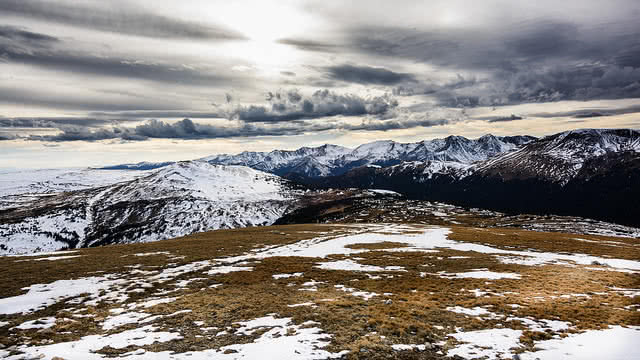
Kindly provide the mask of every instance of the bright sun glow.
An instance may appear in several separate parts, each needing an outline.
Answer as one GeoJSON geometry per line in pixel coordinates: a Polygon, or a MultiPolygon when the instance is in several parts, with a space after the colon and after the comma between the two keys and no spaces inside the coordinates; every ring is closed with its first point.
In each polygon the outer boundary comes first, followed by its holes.
{"type": "Polygon", "coordinates": [[[292,3],[284,1],[273,2],[269,1],[262,1],[249,4],[242,1],[235,1],[218,8],[216,14],[225,25],[247,37],[249,41],[235,41],[218,44],[215,51],[220,52],[248,63],[265,75],[278,74],[282,70],[295,64],[303,56],[300,51],[291,46],[278,43],[279,39],[295,37],[308,32],[313,22],[292,3]]]}
{"type": "Polygon", "coordinates": [[[306,27],[302,15],[289,6],[284,2],[259,1],[249,5],[243,2],[235,2],[225,9],[225,19],[229,27],[238,31],[253,41],[262,43],[275,41],[292,35],[298,33],[303,33],[306,27]]]}

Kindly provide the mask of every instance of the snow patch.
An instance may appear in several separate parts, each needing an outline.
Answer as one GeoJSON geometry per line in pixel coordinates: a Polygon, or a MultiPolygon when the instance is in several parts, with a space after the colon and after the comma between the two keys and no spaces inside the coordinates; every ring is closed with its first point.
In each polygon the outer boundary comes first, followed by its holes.
{"type": "Polygon", "coordinates": [[[511,349],[519,346],[519,339],[522,334],[522,330],[504,329],[489,329],[482,330],[449,334],[448,336],[455,338],[457,341],[462,343],[447,351],[447,357],[460,356],[467,359],[481,358],[486,357],[490,359],[497,359],[510,358],[513,353],[511,349]]]}
{"type": "Polygon", "coordinates": [[[371,265],[364,265],[356,262],[350,259],[342,260],[329,262],[319,263],[315,265],[315,267],[326,270],[337,270],[354,271],[371,272],[394,271],[406,271],[404,267],[398,266],[387,266],[383,267],[371,265]]]}
{"type": "Polygon", "coordinates": [[[520,354],[521,360],[532,360],[536,359],[553,360],[571,359],[592,360],[608,359],[609,360],[631,360],[640,359],[640,346],[637,345],[640,341],[640,327],[637,326],[625,328],[620,326],[613,326],[608,329],[602,330],[591,330],[578,334],[573,334],[561,339],[554,339],[537,342],[534,345],[541,350],[534,352],[528,352],[520,354]]]}

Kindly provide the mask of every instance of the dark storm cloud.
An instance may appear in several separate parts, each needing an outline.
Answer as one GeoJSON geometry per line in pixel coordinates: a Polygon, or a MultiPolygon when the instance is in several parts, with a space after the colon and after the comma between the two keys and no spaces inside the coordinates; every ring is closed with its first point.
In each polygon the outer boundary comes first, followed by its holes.
{"type": "Polygon", "coordinates": [[[267,136],[286,136],[331,130],[354,131],[386,131],[396,129],[402,129],[443,125],[451,122],[451,120],[440,119],[414,118],[410,119],[376,120],[364,121],[358,124],[352,124],[336,122],[319,123],[315,122],[297,122],[293,123],[259,124],[244,123],[240,126],[232,127],[196,123],[190,119],[186,119],[173,123],[169,123],[152,119],[141,125],[129,127],[114,126],[110,128],[91,128],[72,126],[60,127],[61,133],[54,135],[33,135],[26,137],[21,137],[13,135],[0,136],[0,140],[6,140],[25,139],[39,141],[59,142],[76,141],[94,141],[118,139],[128,141],[142,141],[152,139],[182,139],[189,140],[221,138],[267,136]]]}
{"type": "Polygon", "coordinates": [[[17,135],[5,133],[0,132],[0,141],[2,141],[15,140],[19,138],[16,136],[17,135]]]}
{"type": "Polygon", "coordinates": [[[352,30],[348,40],[350,48],[374,55],[399,57],[452,68],[474,70],[517,70],[523,66],[551,59],[556,60],[612,59],[612,51],[617,54],[640,42],[635,36],[640,33],[640,25],[630,25],[618,30],[612,25],[612,30],[580,27],[570,22],[544,20],[538,20],[492,27],[425,31],[398,27],[366,27],[352,30]],[[618,43],[610,43],[613,39],[618,43]]]}
{"type": "Polygon", "coordinates": [[[25,48],[15,43],[9,44],[0,42],[0,52],[3,56],[5,62],[34,65],[39,67],[69,72],[140,79],[164,82],[203,86],[210,86],[224,84],[230,79],[225,76],[212,74],[204,70],[200,71],[189,66],[178,64],[167,64],[123,58],[95,56],[56,50],[46,49],[25,48]]]}
{"type": "Polygon", "coordinates": [[[525,118],[524,117],[512,114],[513,115],[507,116],[498,116],[478,117],[474,117],[474,119],[488,121],[489,123],[500,122],[506,122],[513,121],[522,120],[525,118]]]}
{"type": "MultiPolygon", "coordinates": [[[[528,114],[528,117],[536,118],[563,118],[584,119],[600,117],[604,117],[620,115],[640,113],[640,106],[636,106],[614,109],[598,109],[598,108],[568,111],[548,113],[549,112],[528,114]]],[[[526,117],[513,114],[509,116],[489,116],[473,117],[471,119],[487,121],[491,123],[496,122],[507,122],[521,120],[525,119],[526,117]]],[[[574,120],[571,122],[582,122],[585,120],[574,120]]]]}
{"type": "Polygon", "coordinates": [[[342,127],[343,130],[364,131],[386,131],[398,129],[407,129],[419,127],[428,127],[448,124],[454,122],[450,119],[435,119],[417,118],[415,119],[409,119],[405,120],[395,119],[384,121],[375,121],[365,122],[355,125],[349,125],[342,127]]]}
{"type": "Polygon", "coordinates": [[[39,118],[4,118],[0,117],[0,128],[57,128],[63,125],[76,125],[85,127],[102,126],[112,122],[99,119],[89,118],[45,118],[47,117],[39,118]]]}
{"type": "Polygon", "coordinates": [[[622,67],[615,65],[607,64],[603,65],[597,63],[593,64],[560,65],[550,68],[516,72],[502,79],[495,80],[497,84],[501,84],[504,89],[504,101],[508,103],[539,102],[561,100],[584,100],[607,99],[636,98],[640,97],[640,68],[622,67]]]}
{"type": "Polygon", "coordinates": [[[365,66],[358,66],[347,64],[332,66],[325,68],[330,78],[335,80],[364,84],[389,85],[394,85],[403,82],[411,82],[415,81],[414,76],[410,74],[395,72],[384,68],[365,66]]]}
{"type": "MultiPolygon", "coordinates": [[[[301,133],[300,126],[280,126],[272,129],[248,124],[238,127],[227,127],[196,123],[189,119],[184,119],[175,123],[171,123],[155,120],[150,120],[144,124],[134,127],[116,127],[99,129],[79,128],[72,127],[61,129],[62,133],[55,135],[33,135],[26,138],[30,140],[50,141],[54,142],[77,141],[93,141],[119,139],[129,141],[140,141],[152,139],[183,139],[188,140],[239,137],[266,136],[293,135],[301,133]]],[[[315,127],[315,130],[326,130],[326,127],[315,127]]]]}
{"type": "Polygon", "coordinates": [[[640,113],[640,106],[638,105],[615,109],[601,109],[595,108],[562,112],[548,113],[541,113],[531,114],[531,116],[536,117],[548,118],[563,117],[570,117],[578,119],[590,118],[599,117],[603,117],[636,113],[640,113]]]}
{"type": "Polygon", "coordinates": [[[334,44],[318,41],[303,39],[288,38],[277,40],[277,43],[288,45],[292,46],[301,50],[319,52],[334,52],[338,50],[338,46],[334,44]]]}
{"type": "Polygon", "coordinates": [[[49,45],[47,44],[58,42],[59,40],[58,38],[44,34],[37,33],[25,30],[21,28],[10,26],[0,26],[0,38],[27,43],[31,45],[49,45]]]}
{"type": "Polygon", "coordinates": [[[627,67],[640,68],[640,44],[637,44],[630,48],[621,51],[616,55],[615,59],[616,63],[620,66],[627,67]]]}
{"type": "MultiPolygon", "coordinates": [[[[63,127],[60,134],[52,135],[31,135],[26,139],[55,142],[78,141],[95,141],[115,139],[130,141],[141,141],[151,139],[204,139],[238,137],[265,136],[292,135],[298,134],[303,131],[299,125],[290,126],[290,125],[268,128],[245,124],[239,127],[227,127],[196,123],[189,119],[184,119],[174,123],[169,123],[152,119],[144,124],[133,127],[119,127],[115,126],[110,128],[93,129],[81,127],[63,127]]],[[[314,126],[314,129],[325,130],[329,128],[324,126],[320,128],[314,126]]],[[[12,140],[17,137],[5,139],[12,140]]]]}
{"type": "Polygon", "coordinates": [[[310,96],[303,96],[296,91],[269,93],[267,99],[270,102],[270,106],[259,105],[239,106],[227,113],[228,118],[241,120],[247,122],[282,122],[306,119],[315,119],[341,115],[348,116],[377,115],[382,117],[398,105],[397,101],[389,96],[383,96],[367,98],[351,94],[338,94],[325,89],[316,91],[310,96]]]}
{"type": "Polygon", "coordinates": [[[442,67],[451,71],[483,74],[481,82],[469,82],[453,88],[446,84],[441,86],[418,83],[400,86],[394,91],[398,95],[428,94],[436,96],[442,106],[457,107],[512,104],[564,100],[581,100],[635,98],[640,97],[640,34],[640,22],[624,22],[602,26],[577,25],[567,21],[535,21],[510,24],[508,28],[493,27],[451,30],[447,31],[424,31],[404,28],[366,27],[349,31],[348,48],[372,56],[382,56],[412,60],[442,67]]]}
{"type": "Polygon", "coordinates": [[[392,89],[392,94],[399,96],[410,96],[419,94],[428,95],[434,95],[438,96],[442,99],[444,99],[448,96],[455,96],[452,92],[458,89],[462,89],[486,83],[486,80],[481,81],[474,77],[465,77],[457,73],[457,77],[455,80],[439,84],[423,82],[416,82],[415,84],[401,85],[397,86],[392,89]]]}
{"type": "Polygon", "coordinates": [[[222,27],[214,27],[167,17],[148,12],[136,7],[126,6],[122,3],[115,3],[103,2],[101,6],[90,7],[79,3],[74,4],[33,0],[1,0],[0,5],[0,12],[7,14],[87,28],[102,31],[157,38],[185,38],[209,40],[219,39],[220,40],[241,39],[245,38],[236,32],[222,27]]]}
{"type": "MultiPolygon", "coordinates": [[[[170,119],[183,118],[206,119],[224,119],[237,120],[247,123],[273,123],[320,119],[338,116],[374,116],[380,119],[387,119],[393,116],[398,104],[392,96],[363,97],[351,94],[338,94],[325,89],[316,91],[308,97],[295,90],[267,93],[268,105],[240,105],[226,104],[216,107],[216,111],[154,110],[137,110],[144,104],[135,102],[131,104],[112,104],[114,109],[110,109],[109,103],[91,102],[85,99],[77,99],[67,106],[72,108],[103,109],[108,111],[91,111],[86,118],[69,117],[9,118],[0,117],[0,127],[16,127],[35,128],[39,127],[56,128],[63,124],[87,127],[104,125],[124,121],[139,121],[147,119],[170,119]]],[[[24,99],[31,104],[54,106],[60,107],[66,104],[62,98],[55,97],[41,98],[39,93],[0,91],[0,102],[14,102],[24,99]]],[[[150,108],[158,108],[162,105],[149,104],[150,108]]]]}
{"type": "Polygon", "coordinates": [[[268,93],[269,105],[254,105],[230,107],[226,110],[219,107],[218,112],[148,111],[94,112],[85,118],[4,118],[0,117],[0,128],[51,128],[60,130],[59,134],[49,135],[32,135],[7,137],[2,140],[24,139],[55,142],[74,141],[96,141],[114,139],[130,141],[139,141],[151,139],[200,139],[263,136],[275,136],[294,135],[331,130],[354,131],[383,131],[428,126],[442,125],[455,120],[440,118],[434,119],[426,115],[420,116],[397,108],[397,102],[390,96],[364,98],[349,94],[337,94],[327,90],[318,90],[308,97],[294,90],[283,92],[268,93]],[[123,126],[126,121],[134,122],[151,116],[173,118],[184,113],[203,118],[227,118],[223,125],[208,123],[198,123],[188,118],[175,122],[151,119],[137,126],[123,126]],[[358,124],[334,117],[338,115],[348,116],[357,115],[366,116],[358,124]]]}
{"type": "Polygon", "coordinates": [[[81,117],[20,117],[8,118],[0,116],[0,128],[62,128],[66,126],[83,127],[101,127],[107,125],[112,125],[127,122],[140,121],[139,119],[113,118],[81,117]]]}

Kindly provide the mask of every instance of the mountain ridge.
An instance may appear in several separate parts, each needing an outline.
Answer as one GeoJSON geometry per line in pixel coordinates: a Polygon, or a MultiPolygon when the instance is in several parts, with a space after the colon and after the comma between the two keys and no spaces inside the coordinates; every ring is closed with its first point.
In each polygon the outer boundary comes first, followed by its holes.
{"type": "Polygon", "coordinates": [[[222,154],[209,156],[199,159],[213,164],[228,165],[242,165],[273,173],[282,176],[289,176],[294,175],[312,178],[340,175],[360,166],[373,165],[385,167],[399,164],[408,161],[436,161],[455,162],[467,164],[487,159],[501,153],[511,151],[522,145],[534,140],[534,137],[524,135],[520,136],[500,137],[489,134],[474,140],[459,136],[451,136],[441,139],[424,140],[412,143],[402,143],[389,140],[381,140],[363,144],[353,149],[335,145],[327,144],[317,147],[303,147],[296,150],[275,150],[268,152],[245,152],[235,155],[222,154]]]}
{"type": "Polygon", "coordinates": [[[397,191],[410,198],[446,202],[462,206],[479,207],[510,213],[554,214],[580,216],[615,222],[633,226],[640,226],[640,212],[631,199],[640,199],[640,132],[632,129],[586,129],[555,134],[526,144],[513,151],[504,153],[468,166],[453,163],[448,166],[437,162],[418,162],[406,163],[384,168],[358,168],[342,175],[307,181],[320,188],[329,187],[373,187],[397,191]]]}

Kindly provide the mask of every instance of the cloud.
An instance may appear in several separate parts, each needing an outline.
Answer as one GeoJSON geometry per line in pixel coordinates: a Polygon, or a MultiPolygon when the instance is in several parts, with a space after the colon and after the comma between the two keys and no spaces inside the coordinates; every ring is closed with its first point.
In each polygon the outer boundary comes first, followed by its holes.
{"type": "MultiPolygon", "coordinates": [[[[419,62],[440,68],[443,73],[452,72],[478,75],[477,81],[462,82],[455,87],[428,83],[401,84],[395,88],[394,94],[399,95],[427,94],[435,97],[442,106],[460,107],[513,104],[567,100],[620,99],[640,97],[640,36],[640,22],[622,22],[605,26],[575,23],[570,20],[531,20],[518,23],[498,23],[492,26],[459,28],[442,31],[435,29],[430,31],[398,27],[366,26],[352,29],[347,36],[348,48],[365,56],[385,57],[419,62]]],[[[470,81],[476,76],[464,76],[470,81]]]]}
{"type": "Polygon", "coordinates": [[[94,128],[103,127],[109,125],[116,125],[128,122],[139,122],[140,120],[135,118],[111,117],[20,117],[8,118],[0,116],[0,128],[52,128],[56,129],[63,128],[67,126],[76,127],[85,127],[94,128]]]}
{"type": "Polygon", "coordinates": [[[220,26],[209,26],[159,15],[150,12],[123,2],[115,4],[106,3],[89,6],[85,3],[74,2],[70,3],[33,0],[1,0],[0,5],[0,11],[5,14],[36,19],[87,28],[102,31],[156,38],[182,38],[208,40],[230,40],[245,39],[239,33],[220,26]]]}
{"type": "Polygon", "coordinates": [[[504,116],[484,117],[476,117],[473,119],[488,121],[489,123],[500,122],[506,122],[513,121],[522,120],[525,118],[524,117],[512,114],[513,115],[508,116],[504,116]]]}
{"type": "MultiPolygon", "coordinates": [[[[235,105],[232,98],[228,93],[228,102],[221,105],[215,105],[214,111],[162,110],[149,110],[117,111],[127,107],[126,104],[117,104],[113,111],[90,111],[86,117],[19,117],[7,118],[0,117],[0,127],[49,128],[56,128],[62,125],[71,125],[87,127],[92,126],[100,126],[129,121],[139,121],[147,119],[173,119],[182,118],[205,119],[226,119],[238,121],[245,123],[272,123],[319,119],[340,116],[372,116],[382,119],[389,119],[397,115],[398,103],[391,95],[368,97],[364,97],[351,94],[339,94],[325,89],[316,91],[309,95],[305,95],[296,90],[292,90],[267,93],[267,104],[235,105]]],[[[29,98],[32,104],[37,103],[43,105],[59,105],[58,98],[40,99],[38,94],[25,94],[19,91],[9,99],[5,95],[12,93],[7,90],[0,98],[0,102],[29,98]]],[[[102,103],[85,103],[87,99],[80,99],[89,109],[100,108],[102,103]]],[[[139,104],[128,105],[135,109],[139,104]]],[[[73,102],[72,106],[79,106],[73,102]]]]}
{"type": "Polygon", "coordinates": [[[608,99],[640,98],[640,68],[620,67],[614,64],[595,64],[565,64],[540,68],[523,69],[518,71],[502,71],[494,72],[488,79],[463,81],[451,84],[435,85],[416,84],[412,86],[406,85],[395,87],[392,94],[402,96],[424,94],[432,96],[440,106],[451,107],[462,107],[493,106],[573,100],[582,101],[608,99]]]}
{"type": "Polygon", "coordinates": [[[142,119],[161,118],[169,118],[173,119],[182,118],[208,119],[219,118],[224,118],[228,115],[223,111],[199,111],[177,110],[142,110],[138,111],[97,111],[91,112],[87,115],[101,119],[134,119],[138,120],[142,119]]]}
{"type": "Polygon", "coordinates": [[[597,117],[603,117],[636,113],[640,113],[640,104],[632,106],[614,109],[600,108],[593,108],[560,112],[548,113],[537,113],[529,115],[535,117],[547,118],[564,117],[570,117],[578,119],[590,118],[597,117]]]}
{"type": "Polygon", "coordinates": [[[225,126],[197,123],[188,118],[174,123],[170,123],[153,119],[134,127],[125,127],[117,126],[101,128],[92,128],[73,126],[60,126],[61,133],[53,135],[32,135],[24,137],[12,135],[4,137],[0,132],[0,140],[7,140],[24,139],[34,141],[63,142],[72,141],[95,141],[119,139],[127,141],[142,141],[152,139],[180,139],[187,140],[244,137],[242,138],[261,136],[287,136],[331,130],[346,131],[386,131],[396,129],[403,129],[443,125],[453,122],[454,120],[442,118],[431,118],[427,116],[418,116],[412,115],[389,120],[375,119],[367,119],[355,124],[343,122],[305,122],[265,124],[241,123],[225,126]]]}
{"type": "Polygon", "coordinates": [[[292,46],[301,50],[317,52],[334,52],[338,50],[338,45],[323,42],[305,39],[286,38],[277,40],[277,43],[288,45],[292,46]]]}
{"type": "Polygon", "coordinates": [[[18,136],[14,135],[15,134],[4,133],[0,132],[0,141],[3,141],[14,140],[18,139],[18,136]]]}
{"type": "MultiPolygon", "coordinates": [[[[129,141],[141,141],[151,139],[183,139],[187,140],[200,139],[278,135],[288,135],[300,133],[300,126],[281,126],[271,129],[264,127],[247,124],[236,126],[220,126],[196,123],[189,119],[185,119],[172,123],[151,119],[145,123],[134,127],[125,127],[115,126],[96,129],[74,126],[68,126],[60,127],[61,133],[53,135],[33,135],[21,138],[29,140],[36,141],[64,142],[69,141],[95,141],[117,139],[129,141]]],[[[322,130],[329,129],[323,126],[322,130]]]]}
{"type": "Polygon", "coordinates": [[[332,66],[325,68],[330,78],[335,80],[364,84],[389,85],[394,85],[403,82],[411,82],[415,81],[414,76],[410,74],[395,72],[384,68],[364,66],[358,66],[347,64],[332,66]]]}
{"type": "Polygon", "coordinates": [[[239,106],[226,112],[226,118],[241,120],[247,122],[282,122],[306,119],[313,119],[337,116],[352,116],[373,115],[383,117],[398,105],[397,101],[389,96],[382,96],[366,98],[352,94],[338,94],[325,89],[316,91],[310,96],[305,96],[294,90],[284,92],[268,93],[267,99],[271,106],[257,105],[239,106]]]}
{"type": "Polygon", "coordinates": [[[615,116],[618,115],[640,113],[640,106],[636,105],[627,107],[614,109],[603,109],[595,108],[576,110],[557,112],[550,113],[548,112],[527,114],[527,117],[513,114],[509,116],[486,116],[472,117],[472,119],[486,121],[490,123],[499,122],[506,122],[522,120],[528,117],[531,118],[568,118],[579,119],[570,121],[573,122],[584,122],[584,119],[599,117],[615,116]]]}
{"type": "Polygon", "coordinates": [[[99,119],[89,118],[48,118],[44,117],[38,118],[6,118],[0,117],[0,128],[57,128],[64,125],[76,125],[85,127],[102,126],[112,122],[99,119]]]}
{"type": "MultiPolygon", "coordinates": [[[[0,127],[57,128],[60,133],[49,135],[33,135],[4,137],[0,140],[24,139],[34,141],[60,142],[75,141],[97,141],[118,139],[128,141],[141,141],[151,139],[183,139],[246,138],[260,136],[278,136],[297,135],[331,130],[338,131],[383,131],[443,125],[460,121],[467,116],[461,111],[452,112],[439,109],[418,113],[402,108],[394,109],[393,113],[382,115],[389,108],[376,108],[375,101],[365,104],[371,114],[358,119],[351,119],[332,117],[324,118],[324,122],[307,117],[317,111],[316,116],[327,112],[321,108],[328,105],[330,109],[337,104],[344,104],[344,99],[354,99],[348,95],[338,95],[325,91],[319,91],[310,97],[290,100],[291,92],[274,94],[274,98],[286,99],[284,114],[274,115],[270,111],[251,113],[249,121],[233,118],[226,120],[218,120],[214,123],[199,123],[187,118],[176,122],[169,122],[152,119],[136,126],[123,126],[121,122],[113,122],[100,118],[94,119],[90,118],[73,120],[65,118],[15,119],[0,118],[0,127]],[[298,104],[305,113],[305,119],[298,118],[298,112],[287,113],[291,101],[298,104]],[[335,98],[339,102],[318,102],[318,99],[335,98]]],[[[254,105],[243,109],[254,109],[259,107],[254,105]]]]}
{"type": "Polygon", "coordinates": [[[55,37],[49,35],[38,33],[33,32],[20,28],[12,26],[0,26],[0,38],[16,41],[29,43],[31,45],[35,45],[39,46],[51,44],[59,41],[59,39],[55,37]]]}
{"type": "Polygon", "coordinates": [[[66,93],[66,91],[58,91],[45,87],[35,87],[24,89],[18,87],[6,86],[0,85],[0,104],[19,104],[28,107],[42,107],[60,109],[98,111],[109,111],[114,112],[132,110],[145,110],[156,109],[161,112],[162,109],[173,108],[180,105],[178,102],[158,96],[158,98],[141,97],[137,97],[132,94],[125,94],[121,96],[109,96],[101,93],[88,90],[88,91],[77,93],[70,89],[71,93],[66,93]]]}
{"type": "Polygon", "coordinates": [[[166,139],[202,139],[240,137],[297,135],[331,130],[342,131],[383,131],[442,125],[459,121],[467,116],[461,111],[449,111],[439,108],[427,108],[419,110],[399,107],[398,102],[391,95],[363,97],[352,94],[340,94],[324,89],[306,95],[294,89],[287,91],[267,92],[267,105],[236,105],[232,103],[217,105],[215,111],[209,112],[183,111],[179,110],[92,112],[86,117],[58,117],[12,118],[0,117],[0,129],[20,129],[24,136],[5,137],[1,140],[18,139],[54,142],[79,141],[96,141],[118,139],[128,141],[140,141],[159,138],[166,139]],[[48,135],[33,135],[33,131],[25,130],[38,128],[57,129],[59,133],[48,135]],[[190,116],[176,122],[163,121],[155,118],[176,118],[184,115],[190,116]],[[189,117],[209,119],[208,123],[195,122],[189,117]],[[138,122],[147,119],[144,123],[134,126],[123,126],[128,122],[138,122]]]}
{"type": "Polygon", "coordinates": [[[48,49],[25,48],[17,44],[8,44],[0,42],[0,52],[7,63],[28,64],[50,69],[59,70],[68,72],[127,78],[131,78],[171,83],[176,83],[199,86],[209,86],[230,83],[230,79],[227,75],[213,74],[207,69],[200,69],[184,64],[171,64],[127,58],[85,55],[72,52],[48,49]]]}

